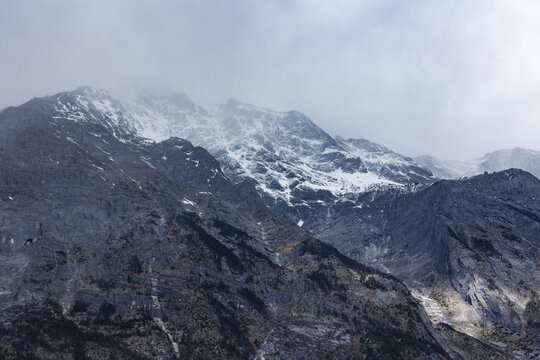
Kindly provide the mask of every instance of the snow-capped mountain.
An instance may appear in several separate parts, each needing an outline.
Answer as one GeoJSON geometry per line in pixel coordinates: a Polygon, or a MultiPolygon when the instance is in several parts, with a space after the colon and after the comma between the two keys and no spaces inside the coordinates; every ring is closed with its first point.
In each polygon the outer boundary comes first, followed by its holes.
{"type": "Polygon", "coordinates": [[[141,96],[125,105],[127,117],[131,119],[131,123],[141,135],[157,141],[173,136],[185,138],[209,150],[221,163],[225,173],[235,181],[251,179],[256,181],[256,185],[262,195],[275,201],[285,201],[289,206],[300,200],[295,194],[299,192],[315,194],[324,193],[320,198],[330,196],[339,197],[349,193],[356,193],[379,187],[402,187],[406,185],[432,182],[431,173],[417,165],[412,159],[396,154],[381,146],[362,140],[334,139],[299,111],[278,112],[232,100],[221,106],[204,108],[196,105],[183,95],[161,98],[141,96]]]}
{"type": "MultiPolygon", "coordinates": [[[[6,221],[0,224],[0,237],[9,261],[3,261],[4,272],[26,281],[22,294],[13,276],[0,277],[0,301],[13,306],[11,294],[21,294],[27,299],[54,285],[53,294],[63,294],[53,309],[78,321],[95,315],[98,321],[82,323],[84,330],[95,331],[103,320],[102,301],[114,304],[132,316],[133,306],[149,310],[147,334],[161,338],[159,351],[190,352],[190,333],[177,334],[201,307],[218,320],[194,319],[191,329],[200,333],[195,338],[230,339],[224,346],[251,354],[255,352],[241,330],[234,339],[228,330],[212,328],[213,323],[265,324],[269,314],[277,320],[271,327],[252,330],[258,354],[316,346],[323,353],[328,347],[353,316],[363,316],[350,336],[364,346],[388,337],[384,330],[391,323],[390,335],[413,334],[414,341],[402,345],[430,344],[421,327],[426,315],[414,312],[419,308],[408,292],[390,293],[383,280],[402,284],[382,272],[398,276],[425,307],[445,347],[457,358],[505,358],[504,353],[538,354],[537,334],[538,279],[539,180],[519,170],[478,176],[472,179],[433,182],[432,174],[414,161],[366,140],[333,138],[298,111],[277,112],[234,101],[215,107],[199,107],[183,95],[160,97],[144,95],[128,101],[116,101],[106,92],[85,87],[36,100],[0,112],[0,155],[5,181],[0,181],[0,203],[6,221]],[[358,278],[350,267],[362,269],[353,259],[375,267],[358,278]],[[73,300],[89,305],[88,315],[82,315],[70,308],[73,300]],[[496,347],[458,334],[447,324],[483,340],[495,342],[496,347]],[[395,316],[400,316],[399,322],[415,320],[410,326],[395,333],[395,316]],[[362,333],[368,324],[375,324],[374,340],[362,333]],[[43,275],[44,264],[58,273],[43,275]],[[312,239],[311,234],[342,252],[312,239]],[[195,147],[177,135],[207,148],[195,147]],[[293,337],[295,346],[282,342],[293,337]],[[399,301],[394,309],[387,301],[399,301]],[[49,257],[50,249],[59,250],[49,257]]],[[[0,320],[4,324],[27,312],[15,309],[0,320]]],[[[197,345],[208,352],[215,348],[215,343],[197,345]]],[[[6,333],[17,335],[17,327],[6,333]]]]}
{"type": "MultiPolygon", "coordinates": [[[[402,357],[444,360],[472,339],[453,331],[456,340],[447,341],[431,324],[404,284],[397,279],[349,259],[283,217],[272,214],[249,183],[233,184],[222,173],[218,161],[202,148],[176,137],[160,142],[149,142],[134,135],[130,127],[126,127],[123,106],[102,93],[87,95],[88,89],[33,100],[0,112],[0,314],[0,359],[193,359],[297,359],[362,358],[366,354],[379,359],[402,357]]],[[[475,341],[479,354],[484,345],[475,341]]]]}
{"type": "Polygon", "coordinates": [[[515,148],[510,150],[500,150],[487,154],[482,157],[468,161],[463,161],[441,160],[429,155],[423,155],[415,158],[414,160],[423,167],[429,169],[438,178],[447,179],[468,177],[482,173],[486,171],[489,172],[500,171],[512,168],[518,168],[527,171],[540,178],[540,151],[536,151],[522,148],[515,148]]]}
{"type": "Polygon", "coordinates": [[[221,106],[207,107],[198,106],[182,93],[169,96],[139,95],[129,100],[121,102],[112,98],[106,91],[83,87],[75,91],[75,103],[66,103],[59,95],[57,109],[64,116],[77,121],[87,116],[90,108],[112,120],[109,125],[117,134],[137,134],[153,141],[160,141],[173,137],[183,138],[205,148],[218,159],[226,175],[236,183],[245,180],[254,181],[259,192],[268,203],[282,203],[286,206],[305,206],[308,200],[321,201],[333,201],[347,195],[383,188],[402,188],[410,185],[431,183],[434,179],[429,171],[421,167],[411,159],[395,153],[382,146],[364,140],[333,138],[299,111],[278,112],[232,100],[221,106]]]}

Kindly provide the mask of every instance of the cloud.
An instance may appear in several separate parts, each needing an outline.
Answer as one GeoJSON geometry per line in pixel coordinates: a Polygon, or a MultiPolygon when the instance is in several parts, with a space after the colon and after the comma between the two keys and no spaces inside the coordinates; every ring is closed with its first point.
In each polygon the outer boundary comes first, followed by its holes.
{"type": "Polygon", "coordinates": [[[471,158],[496,149],[518,146],[537,148],[540,129],[540,3],[530,0],[428,1],[367,0],[322,2],[306,0],[265,2],[237,0],[223,1],[55,1],[0,1],[0,107],[19,103],[31,97],[48,94],[87,84],[108,89],[116,95],[135,87],[183,91],[198,102],[220,102],[231,97],[278,110],[299,109],[330,133],[371,139],[408,155],[431,153],[444,158],[471,158]]]}

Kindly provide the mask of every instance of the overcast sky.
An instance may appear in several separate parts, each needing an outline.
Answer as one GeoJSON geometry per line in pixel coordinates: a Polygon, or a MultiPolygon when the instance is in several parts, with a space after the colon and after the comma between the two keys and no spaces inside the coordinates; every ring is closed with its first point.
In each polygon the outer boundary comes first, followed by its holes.
{"type": "Polygon", "coordinates": [[[278,110],[301,110],[332,135],[370,139],[410,156],[428,153],[446,159],[470,159],[500,148],[525,147],[540,150],[540,1],[534,0],[435,0],[258,1],[203,1],[98,1],[36,1],[0,0],[0,107],[22,103],[29,98],[71,89],[84,84],[106,89],[118,95],[131,88],[181,90],[198,103],[218,103],[231,98],[278,110]]]}

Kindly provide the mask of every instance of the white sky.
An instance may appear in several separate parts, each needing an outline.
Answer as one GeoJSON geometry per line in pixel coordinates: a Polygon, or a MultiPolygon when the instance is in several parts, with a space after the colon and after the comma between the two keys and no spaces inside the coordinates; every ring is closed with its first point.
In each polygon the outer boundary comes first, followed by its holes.
{"type": "Polygon", "coordinates": [[[30,98],[72,89],[84,84],[107,89],[115,95],[133,88],[181,90],[198,103],[217,103],[232,98],[278,110],[296,109],[305,113],[332,135],[370,139],[410,156],[428,153],[446,159],[470,159],[500,148],[525,147],[540,150],[540,0],[422,1],[418,0],[250,1],[150,1],[128,0],[62,1],[0,0],[0,108],[21,103],[30,98]]]}

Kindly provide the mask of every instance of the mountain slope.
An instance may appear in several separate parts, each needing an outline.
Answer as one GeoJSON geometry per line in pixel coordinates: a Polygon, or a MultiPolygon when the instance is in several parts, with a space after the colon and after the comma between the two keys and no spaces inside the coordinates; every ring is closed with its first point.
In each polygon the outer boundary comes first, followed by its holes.
{"type": "Polygon", "coordinates": [[[100,118],[111,116],[111,124],[104,123],[116,134],[123,131],[127,137],[141,136],[151,141],[160,141],[173,137],[181,137],[205,148],[218,160],[226,176],[235,183],[248,180],[253,183],[266,204],[275,209],[276,213],[288,216],[293,221],[301,224],[320,219],[331,211],[334,204],[349,201],[361,193],[376,189],[395,189],[407,191],[412,188],[431,183],[435,180],[429,171],[422,168],[411,159],[395,153],[377,144],[364,140],[333,138],[317,126],[306,116],[296,111],[277,112],[232,100],[221,106],[205,108],[196,105],[184,95],[158,97],[150,95],[140,95],[133,100],[121,102],[112,98],[106,91],[83,87],[73,92],[58,95],[50,100],[56,99],[55,110],[70,119],[77,121],[84,121],[85,116],[100,118]],[[74,100],[66,104],[63,97],[72,94],[74,100]]]}
{"type": "Polygon", "coordinates": [[[383,186],[401,186],[432,181],[431,174],[417,165],[412,160],[390,152],[358,147],[347,141],[334,139],[301,113],[296,111],[278,112],[231,100],[220,107],[207,109],[195,105],[186,96],[161,97],[141,96],[134,101],[126,103],[126,115],[140,135],[158,141],[174,136],[185,138],[208,149],[220,162],[226,175],[235,182],[247,178],[256,181],[256,186],[267,201],[282,201],[291,206],[299,206],[302,201],[294,192],[307,192],[324,201],[322,193],[337,198],[348,193],[360,192],[371,188],[383,186]]]}
{"type": "MultiPolygon", "coordinates": [[[[534,338],[534,324],[527,315],[537,302],[538,285],[538,240],[535,234],[537,224],[508,210],[511,206],[536,215],[537,185],[534,178],[517,173],[511,176],[524,181],[508,187],[506,176],[479,177],[476,184],[444,182],[429,186],[433,181],[430,173],[410,159],[365,140],[331,138],[298,112],[279,113],[232,101],[212,112],[193,105],[187,106],[183,97],[184,115],[179,116],[179,107],[168,100],[160,100],[173,115],[160,110],[156,113],[148,113],[157,106],[145,104],[145,110],[129,110],[130,114],[143,114],[135,127],[139,133],[148,133],[148,124],[162,124],[170,134],[180,133],[187,138],[208,147],[221,163],[227,176],[233,180],[251,179],[273,212],[287,217],[310,231],[317,237],[337,247],[343,254],[398,276],[405,281],[423,303],[436,324],[449,324],[468,334],[507,345],[511,349],[532,355],[539,349],[527,347],[534,338]],[[456,233],[461,242],[450,236],[448,229],[460,229],[456,233]],[[485,253],[479,253],[474,247],[485,247],[485,253]],[[527,334],[526,340],[519,339],[518,333],[527,334]],[[506,237],[524,239],[514,243],[506,237]],[[508,203],[492,200],[506,198],[508,203]],[[499,220],[502,225],[485,219],[499,220]],[[504,231],[498,225],[508,227],[504,231]]],[[[485,157],[481,164],[494,163],[485,157]]],[[[466,172],[469,165],[462,164],[466,172]]]]}
{"type": "Polygon", "coordinates": [[[338,144],[353,155],[363,160],[367,170],[379,174],[400,184],[428,184],[432,180],[429,171],[415,163],[416,162],[412,159],[396,153],[383,146],[364,139],[345,139],[340,137],[336,137],[338,144]]]}
{"type": "Polygon", "coordinates": [[[440,181],[429,187],[409,194],[366,194],[362,208],[353,204],[339,209],[332,224],[314,230],[319,238],[335,246],[350,257],[389,272],[405,281],[423,303],[434,321],[448,323],[469,334],[505,344],[509,347],[528,353],[532,359],[540,350],[533,344],[538,344],[537,321],[528,315],[538,302],[540,271],[538,260],[540,252],[540,180],[521,170],[511,170],[457,181],[440,181]],[[347,239],[346,234],[356,234],[347,239]],[[335,233],[338,228],[343,233],[335,233]]]}
{"type": "MultiPolygon", "coordinates": [[[[187,107],[185,118],[160,112],[151,115],[143,110],[130,112],[142,114],[136,131],[144,134],[149,124],[162,123],[170,134],[178,132],[187,138],[208,147],[221,163],[227,176],[236,180],[248,178],[254,180],[259,192],[273,212],[287,217],[310,231],[319,238],[337,247],[342,253],[396,275],[405,280],[428,309],[435,323],[448,323],[469,334],[494,341],[507,343],[510,348],[532,354],[537,350],[515,336],[522,331],[533,337],[535,328],[524,315],[537,301],[539,286],[537,282],[538,268],[534,260],[538,255],[537,239],[534,234],[536,223],[528,223],[508,211],[507,205],[499,202],[491,203],[492,198],[508,197],[510,205],[521,209],[523,196],[535,196],[534,180],[526,177],[526,190],[516,187],[507,193],[505,178],[476,185],[486,187],[486,192],[477,193],[476,187],[464,187],[459,191],[446,189],[459,185],[441,183],[425,189],[433,180],[430,173],[412,160],[365,140],[331,138],[298,112],[280,113],[232,101],[213,112],[201,110],[194,105],[187,107]],[[492,242],[498,258],[494,261],[490,252],[482,256],[474,252],[474,246],[464,242],[456,244],[446,228],[448,208],[438,205],[447,192],[456,199],[455,211],[468,217],[456,216],[449,228],[467,228],[464,234],[490,250],[492,242]],[[491,217],[500,218],[511,230],[505,232],[506,236],[525,236],[526,242],[509,245],[497,226],[483,220],[491,217]],[[448,265],[465,261],[467,276],[448,265]],[[519,228],[524,225],[529,232],[525,235],[519,235],[519,228]],[[202,121],[196,114],[205,113],[202,121]],[[532,284],[524,289],[522,283],[532,284]]],[[[493,160],[504,157],[499,154],[478,160],[477,168],[491,171],[505,161],[493,160]]],[[[475,173],[472,164],[453,164],[465,173],[475,173]]],[[[179,108],[163,100],[169,110],[179,108]]],[[[529,211],[536,212],[534,206],[529,211]]]]}
{"type": "Polygon", "coordinates": [[[527,171],[540,178],[540,151],[536,151],[522,148],[515,148],[511,150],[500,150],[487,154],[480,158],[469,161],[452,161],[440,160],[434,157],[427,155],[416,157],[415,161],[420,164],[425,168],[430,169],[437,178],[455,178],[466,177],[488,172],[500,171],[512,168],[518,168],[527,171]]]}
{"type": "MultiPolygon", "coordinates": [[[[450,343],[440,338],[406,287],[395,278],[356,263],[283,218],[272,216],[250,183],[232,184],[224,175],[217,161],[207,151],[179,138],[152,144],[136,136],[130,126],[122,126],[126,119],[119,104],[106,96],[87,98],[88,89],[30,101],[22,106],[0,112],[0,309],[0,349],[13,351],[18,357],[67,358],[103,358],[109,356],[123,358],[373,358],[459,358],[460,340],[450,343]]],[[[504,356],[490,346],[473,341],[478,356],[487,352],[504,356]]]]}

